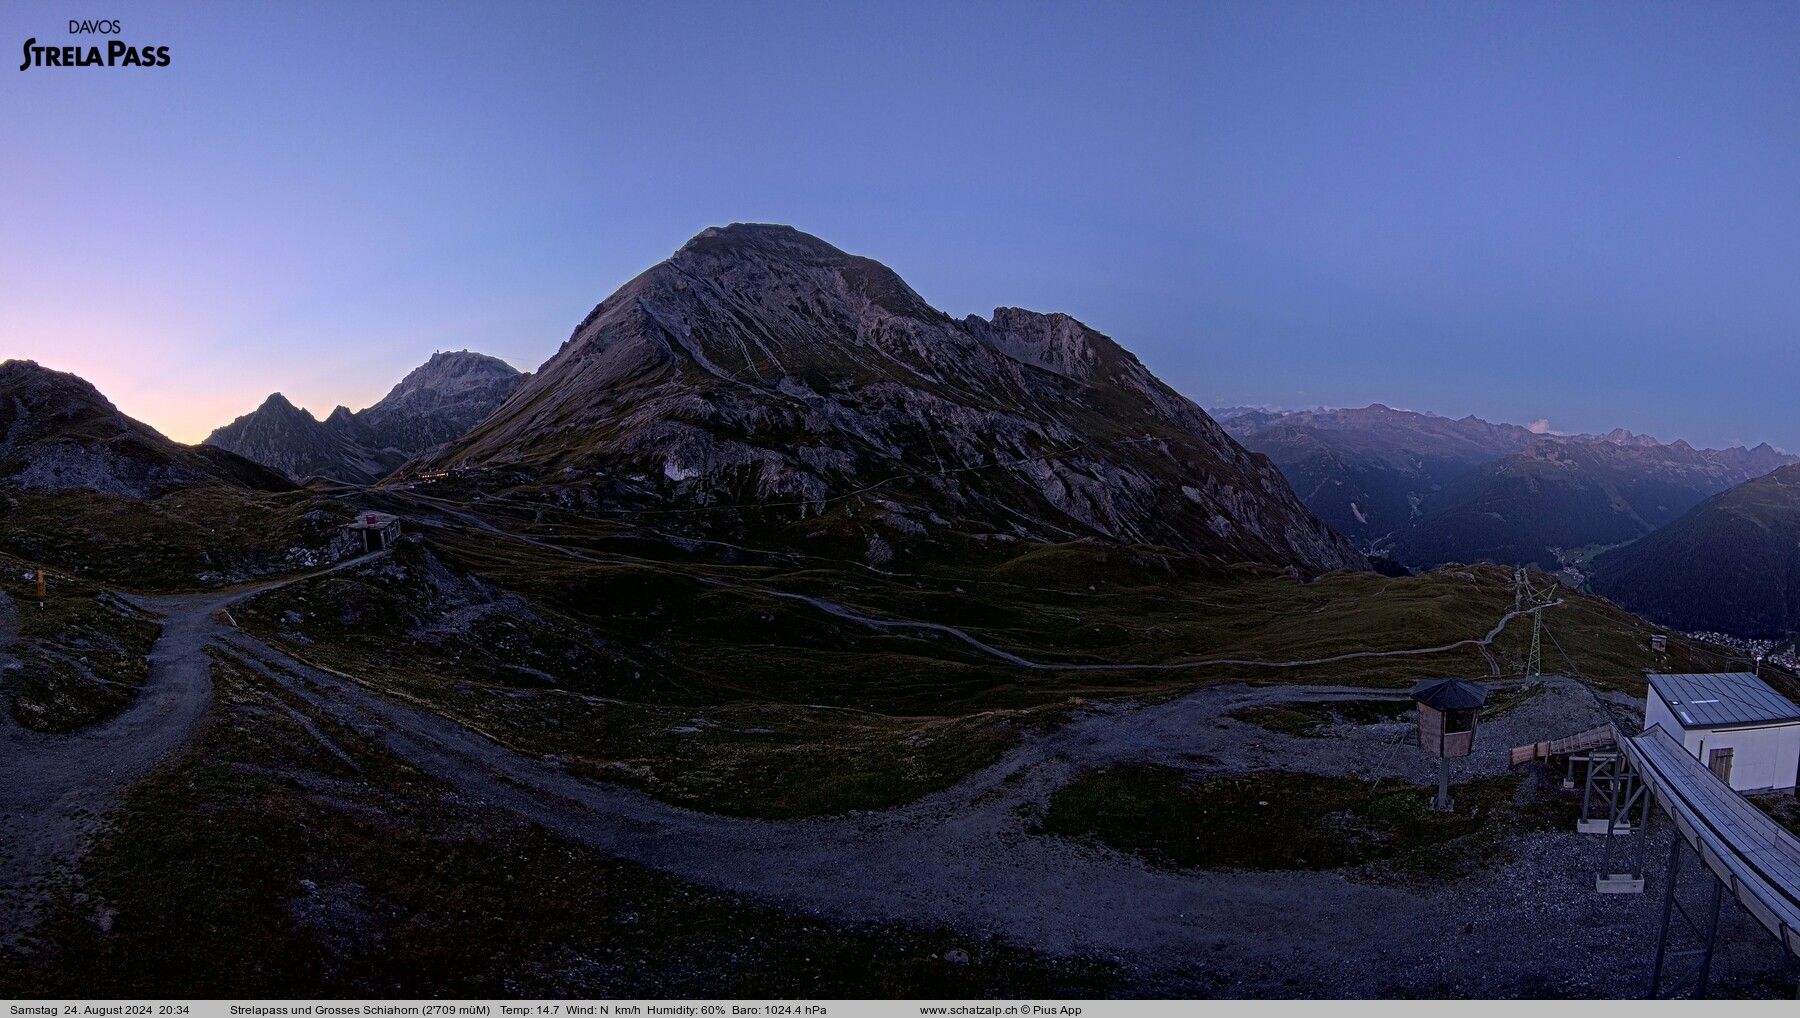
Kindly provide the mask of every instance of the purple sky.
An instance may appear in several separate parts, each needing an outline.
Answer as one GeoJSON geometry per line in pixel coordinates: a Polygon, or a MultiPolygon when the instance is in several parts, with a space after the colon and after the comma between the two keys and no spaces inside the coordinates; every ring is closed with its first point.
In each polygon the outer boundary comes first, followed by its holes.
{"type": "Polygon", "coordinates": [[[705,226],[738,220],[787,222],[896,267],[930,301],[958,315],[1004,304],[1070,312],[1122,341],[1167,380],[1205,403],[1388,404],[1595,431],[1616,425],[1711,444],[1764,439],[1800,449],[1800,416],[1790,395],[1800,362],[1800,8],[1791,5],[959,4],[479,4],[130,5],[115,12],[15,2],[0,7],[0,40],[67,44],[67,16],[119,16],[126,41],[170,46],[170,68],[5,70],[0,356],[27,356],[89,377],[126,410],[190,442],[279,389],[314,411],[367,404],[435,349],[478,348],[530,369],[547,357],[595,302],[705,226]]]}

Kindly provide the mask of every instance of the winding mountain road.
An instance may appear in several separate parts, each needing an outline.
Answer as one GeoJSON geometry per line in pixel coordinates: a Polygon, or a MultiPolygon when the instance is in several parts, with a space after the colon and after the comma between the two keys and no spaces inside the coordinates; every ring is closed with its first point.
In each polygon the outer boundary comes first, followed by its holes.
{"type": "MultiPolygon", "coordinates": [[[[240,632],[225,639],[240,661],[339,725],[368,735],[397,757],[475,800],[490,802],[583,845],[707,886],[846,924],[909,923],[987,935],[1052,956],[1117,960],[1156,980],[1205,980],[1211,959],[1228,959],[1233,981],[1247,971],[1268,974],[1264,993],[1302,979],[1310,992],[1378,993],[1386,974],[1368,963],[1372,952],[1425,965],[1465,931],[1469,885],[1443,888],[1458,904],[1446,909],[1437,892],[1353,881],[1333,872],[1180,872],[1161,869],[1108,849],[1033,832],[1053,793],[1083,772],[1120,763],[1151,761],[1201,772],[1289,769],[1423,783],[1434,762],[1406,745],[1407,724],[1376,726],[1353,738],[1301,740],[1253,727],[1230,717],[1241,707],[1294,700],[1368,699],[1371,691],[1353,686],[1209,687],[1159,705],[1099,707],[1051,733],[1029,736],[999,762],[930,797],[886,811],[792,821],[764,821],[695,812],[627,788],[573,777],[555,762],[515,752],[437,714],[386,698],[344,675],[315,668],[240,632]]],[[[1457,763],[1458,777],[1505,771],[1512,735],[1582,724],[1596,708],[1578,683],[1553,679],[1541,696],[1494,724],[1478,756],[1457,763]]],[[[1551,939],[1538,938],[1543,948],[1498,961],[1483,977],[1503,986],[1560,949],[1551,939]]],[[[1518,890],[1499,878],[1487,893],[1503,904],[1518,890]]]]}
{"type": "MultiPolygon", "coordinates": [[[[164,619],[147,682],[133,705],[109,722],[66,737],[32,733],[0,718],[0,830],[0,947],[19,944],[59,875],[65,879],[103,815],[122,792],[194,736],[212,697],[207,646],[220,646],[327,717],[374,738],[395,755],[471,797],[493,803],[582,844],[702,884],[847,923],[900,922],[944,926],[993,936],[1055,956],[1133,959],[1139,965],[1180,967],[1205,952],[1228,951],[1237,965],[1278,971],[1297,949],[1351,957],[1369,931],[1341,921],[1344,915],[1380,916],[1407,929],[1423,945],[1453,934],[1442,915],[1417,894],[1317,873],[1177,874],[1110,851],[1031,833],[1054,791],[1084,771],[1130,760],[1254,769],[1294,765],[1279,748],[1285,737],[1248,728],[1228,715],[1243,705],[1290,699],[1369,697],[1370,690],[1356,688],[1215,686],[1158,705],[1096,708],[1054,732],[1029,737],[998,763],[920,801],[880,813],[784,822],[717,816],[676,807],[633,790],[574,777],[554,763],[513,751],[441,715],[380,695],[350,677],[316,668],[214,619],[220,608],[307,577],[298,576],[215,592],[130,599],[164,619]]],[[[1388,741],[1352,746],[1349,758],[1322,761],[1322,771],[1422,780],[1422,764],[1388,741]]],[[[989,647],[955,627],[870,618],[828,602],[793,595],[871,626],[914,626],[945,631],[1024,668],[1062,668],[989,647]]],[[[1513,617],[1510,613],[1482,637],[1400,652],[1361,652],[1296,662],[1242,661],[1244,665],[1295,667],[1387,654],[1423,654],[1491,642],[1513,617]]],[[[1156,666],[1172,669],[1227,662],[1216,660],[1156,666]]],[[[367,556],[307,576],[359,566],[367,556]]]]}
{"type": "MultiPolygon", "coordinates": [[[[939,633],[957,639],[984,654],[1014,666],[1038,671],[1115,672],[1173,671],[1222,666],[1289,670],[1373,658],[1423,656],[1472,647],[1484,652],[1512,620],[1530,614],[1529,610],[1509,611],[1484,635],[1427,647],[1349,652],[1310,659],[1274,660],[1251,658],[1207,658],[1170,662],[1142,663],[1086,663],[1037,661],[989,644],[963,629],[943,623],[874,616],[825,598],[774,589],[759,583],[705,576],[696,578],[704,584],[750,589],[767,596],[803,603],[831,617],[879,631],[905,631],[939,633]]],[[[476,529],[581,561],[606,565],[632,564],[628,559],[595,555],[501,527],[441,499],[409,491],[394,490],[393,496],[431,507],[476,529]]],[[[1560,598],[1544,607],[1553,607],[1565,603],[1560,598]]]]}
{"type": "MultiPolygon", "coordinates": [[[[251,596],[307,578],[359,565],[374,556],[363,556],[311,573],[213,591],[174,595],[124,597],[135,606],[161,619],[161,632],[151,649],[149,675],[130,706],[106,722],[69,734],[46,734],[25,729],[0,711],[0,912],[0,948],[15,945],[30,928],[38,908],[66,863],[78,858],[101,818],[120,793],[189,740],[198,729],[211,698],[210,661],[204,649],[225,629],[212,618],[217,611],[251,596]]],[[[0,627],[0,655],[17,638],[0,627]]]]}

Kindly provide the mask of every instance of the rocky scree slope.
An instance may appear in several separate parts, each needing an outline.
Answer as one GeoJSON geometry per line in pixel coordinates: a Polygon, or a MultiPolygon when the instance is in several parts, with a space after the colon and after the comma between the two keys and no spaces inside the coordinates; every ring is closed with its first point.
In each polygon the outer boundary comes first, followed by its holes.
{"type": "Polygon", "coordinates": [[[727,531],[806,521],[865,539],[871,561],[952,530],[984,540],[1097,538],[1171,546],[1232,561],[1266,562],[1311,571],[1367,567],[1363,556],[1303,506],[1272,464],[1238,446],[1201,408],[1163,384],[1118,344],[1067,316],[1001,308],[990,318],[953,319],[930,306],[892,270],[788,227],[742,224],[706,230],[598,305],[557,353],[485,422],[401,476],[450,468],[492,484],[555,490],[557,497],[607,509],[656,509],[674,526],[727,531]]]}

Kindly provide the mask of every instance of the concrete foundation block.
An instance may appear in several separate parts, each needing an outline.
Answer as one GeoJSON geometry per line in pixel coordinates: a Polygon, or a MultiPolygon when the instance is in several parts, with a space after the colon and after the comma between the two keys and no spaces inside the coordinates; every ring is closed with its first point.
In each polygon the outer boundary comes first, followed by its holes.
{"type": "Polygon", "coordinates": [[[1596,891],[1602,894],[1642,894],[1646,883],[1643,877],[1628,874],[1612,874],[1608,875],[1596,875],[1596,891]]]}

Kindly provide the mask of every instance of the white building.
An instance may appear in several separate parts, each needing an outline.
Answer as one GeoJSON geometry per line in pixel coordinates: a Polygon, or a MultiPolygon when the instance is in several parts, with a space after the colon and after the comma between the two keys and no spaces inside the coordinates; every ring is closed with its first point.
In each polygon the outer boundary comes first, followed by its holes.
{"type": "Polygon", "coordinates": [[[1686,749],[1734,789],[1748,791],[1795,788],[1800,781],[1800,707],[1749,672],[1676,674],[1650,673],[1645,722],[1646,729],[1660,725],[1682,743],[1686,749]]]}

